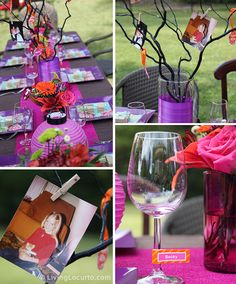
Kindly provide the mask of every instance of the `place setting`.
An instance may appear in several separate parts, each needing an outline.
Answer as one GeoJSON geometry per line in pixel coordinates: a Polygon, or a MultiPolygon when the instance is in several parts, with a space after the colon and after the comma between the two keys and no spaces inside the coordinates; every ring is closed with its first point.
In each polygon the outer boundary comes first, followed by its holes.
{"type": "Polygon", "coordinates": [[[116,107],[116,111],[115,115],[116,123],[148,123],[148,122],[152,117],[155,113],[155,110],[146,109],[145,106],[146,105],[142,102],[130,102],[127,107],[116,107]]]}

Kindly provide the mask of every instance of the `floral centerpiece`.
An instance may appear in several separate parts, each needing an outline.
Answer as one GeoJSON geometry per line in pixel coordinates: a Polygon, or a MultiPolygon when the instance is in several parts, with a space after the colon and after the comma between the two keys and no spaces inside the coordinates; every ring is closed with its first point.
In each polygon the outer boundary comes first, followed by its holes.
{"type": "MultiPolygon", "coordinates": [[[[236,126],[215,127],[209,126],[197,126],[192,128],[192,133],[188,132],[184,140],[188,144],[184,151],[185,162],[182,159],[183,155],[179,153],[175,156],[170,158],[165,162],[175,161],[186,165],[187,168],[201,168],[209,170],[204,173],[204,198],[205,218],[204,237],[205,241],[204,262],[206,268],[210,270],[219,272],[236,273],[236,182],[236,126]]],[[[176,182],[176,178],[172,182],[176,182]]]]}
{"type": "Polygon", "coordinates": [[[38,141],[46,148],[47,146],[47,156],[43,156],[44,148],[40,149],[33,153],[31,157],[31,161],[28,166],[33,167],[72,167],[95,166],[105,166],[105,164],[99,160],[103,157],[104,153],[97,155],[92,154],[93,150],[90,150],[87,145],[80,144],[74,145],[70,142],[70,136],[58,128],[48,128],[38,137],[38,141]],[[64,139],[57,139],[61,137],[64,139]]]}
{"type": "Polygon", "coordinates": [[[66,107],[75,103],[75,97],[74,93],[70,91],[69,86],[69,84],[67,83],[62,82],[57,75],[58,74],[54,74],[54,77],[52,81],[44,82],[39,82],[34,86],[33,87],[31,91],[27,96],[36,104],[40,106],[41,106],[41,111],[44,112],[48,111],[61,110],[66,107]]]}

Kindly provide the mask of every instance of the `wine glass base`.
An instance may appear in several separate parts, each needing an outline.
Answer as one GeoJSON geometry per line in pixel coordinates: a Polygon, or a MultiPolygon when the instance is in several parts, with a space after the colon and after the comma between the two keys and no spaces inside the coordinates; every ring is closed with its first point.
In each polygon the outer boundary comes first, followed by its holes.
{"type": "Polygon", "coordinates": [[[137,284],[173,284],[171,283],[178,284],[184,284],[184,280],[183,279],[179,277],[169,276],[165,275],[162,271],[154,273],[153,274],[146,277],[138,280],[137,284]]]}
{"type": "Polygon", "coordinates": [[[19,143],[20,145],[25,146],[30,146],[31,144],[31,139],[26,139],[28,140],[21,140],[19,143]]]}

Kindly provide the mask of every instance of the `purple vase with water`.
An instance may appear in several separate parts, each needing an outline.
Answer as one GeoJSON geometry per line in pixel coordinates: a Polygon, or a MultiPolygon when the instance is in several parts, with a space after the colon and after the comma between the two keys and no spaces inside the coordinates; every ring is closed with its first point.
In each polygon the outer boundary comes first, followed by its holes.
{"type": "Polygon", "coordinates": [[[159,86],[158,109],[158,123],[194,123],[197,119],[194,114],[194,99],[197,94],[195,86],[194,81],[189,79],[189,74],[185,73],[179,73],[175,72],[171,73],[170,72],[166,73],[162,73],[159,79],[159,86]]]}
{"type": "Polygon", "coordinates": [[[208,270],[217,272],[228,273],[236,273],[236,175],[232,175],[214,171],[208,171],[204,173],[204,209],[205,213],[204,234],[204,265],[208,270]]]}

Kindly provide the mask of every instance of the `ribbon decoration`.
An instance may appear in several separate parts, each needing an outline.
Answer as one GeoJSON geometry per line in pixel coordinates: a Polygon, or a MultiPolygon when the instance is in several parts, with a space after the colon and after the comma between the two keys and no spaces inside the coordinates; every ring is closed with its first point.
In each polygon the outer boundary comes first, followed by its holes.
{"type": "MultiPolygon", "coordinates": [[[[109,189],[108,189],[103,198],[101,202],[100,209],[100,214],[102,217],[104,222],[104,218],[107,214],[106,212],[104,217],[104,208],[106,208],[105,206],[110,203],[113,193],[113,189],[111,188],[109,189]]],[[[97,264],[99,270],[102,270],[107,259],[108,255],[108,248],[106,248],[100,251],[99,250],[97,264]]],[[[108,240],[109,238],[109,234],[108,229],[106,224],[105,223],[104,231],[101,236],[101,237],[100,241],[103,242],[108,240]]]]}
{"type": "MultiPolygon", "coordinates": [[[[230,8],[230,23],[231,29],[234,29],[235,27],[234,23],[233,14],[235,13],[236,9],[236,8],[232,8],[231,10],[230,8]]],[[[231,45],[235,45],[236,43],[236,31],[234,31],[230,33],[229,38],[229,42],[231,45]]]]}
{"type": "Polygon", "coordinates": [[[142,48],[144,49],[141,49],[141,61],[144,68],[144,70],[146,74],[148,79],[150,79],[150,77],[147,70],[146,65],[146,56],[147,52],[146,54],[146,48],[142,48]]]}

